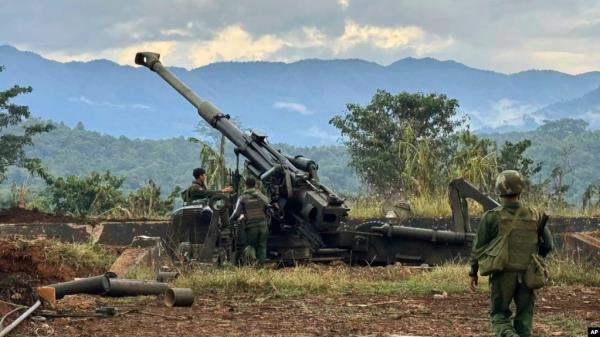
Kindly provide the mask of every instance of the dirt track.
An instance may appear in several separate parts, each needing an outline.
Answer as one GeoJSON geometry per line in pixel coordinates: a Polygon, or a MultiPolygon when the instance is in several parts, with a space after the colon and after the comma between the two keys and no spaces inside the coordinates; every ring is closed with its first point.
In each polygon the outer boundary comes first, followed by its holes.
{"type": "MultiPolygon", "coordinates": [[[[384,296],[335,296],[313,295],[302,298],[285,299],[257,297],[250,295],[238,295],[225,298],[214,295],[197,297],[193,308],[165,308],[158,299],[148,299],[141,301],[108,301],[97,297],[77,296],[61,301],[60,306],[74,308],[78,310],[92,310],[97,306],[114,305],[124,312],[136,309],[143,312],[130,312],[114,318],[58,318],[47,322],[54,330],[54,336],[246,336],[397,336],[405,335],[424,336],[460,336],[464,337],[481,336],[491,336],[487,316],[487,295],[483,293],[451,295],[444,299],[434,299],[430,296],[410,297],[396,295],[384,296]]],[[[585,336],[585,332],[569,334],[568,328],[558,323],[548,323],[549,318],[566,314],[566,320],[573,319],[583,320],[587,326],[600,325],[600,288],[571,287],[567,288],[550,288],[539,293],[534,336],[585,336]]],[[[31,335],[35,327],[43,323],[26,322],[16,333],[31,335]]]]}

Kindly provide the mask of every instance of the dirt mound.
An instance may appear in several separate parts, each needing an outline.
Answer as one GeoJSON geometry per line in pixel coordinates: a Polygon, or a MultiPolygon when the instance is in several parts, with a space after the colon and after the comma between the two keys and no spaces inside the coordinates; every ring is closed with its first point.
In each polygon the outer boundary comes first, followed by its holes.
{"type": "Polygon", "coordinates": [[[46,253],[47,241],[28,241],[0,240],[0,279],[9,278],[16,278],[25,281],[29,284],[35,285],[50,282],[70,280],[76,275],[70,267],[64,265],[56,266],[49,264],[46,260],[46,253]]]}
{"type": "Polygon", "coordinates": [[[45,213],[38,210],[28,210],[26,209],[13,207],[8,209],[0,209],[0,223],[80,223],[84,222],[82,218],[77,218],[65,215],[61,215],[45,213]]]}

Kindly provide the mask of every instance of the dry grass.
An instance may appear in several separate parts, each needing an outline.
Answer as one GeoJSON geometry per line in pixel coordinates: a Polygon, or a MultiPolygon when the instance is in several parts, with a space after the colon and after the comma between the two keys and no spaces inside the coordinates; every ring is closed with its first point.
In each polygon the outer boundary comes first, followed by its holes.
{"type": "Polygon", "coordinates": [[[553,285],[561,286],[568,285],[577,285],[597,287],[600,286],[600,268],[597,264],[585,260],[580,257],[572,256],[568,256],[564,255],[553,256],[547,260],[547,265],[551,281],[553,285]]]}
{"type": "Polygon", "coordinates": [[[255,269],[250,267],[234,268],[211,268],[198,270],[185,274],[175,281],[175,286],[190,287],[198,293],[215,292],[219,293],[248,292],[284,297],[293,296],[300,296],[309,293],[346,294],[430,294],[440,292],[454,293],[467,291],[468,282],[466,266],[452,263],[427,270],[416,268],[398,266],[376,267],[360,267],[309,265],[292,268],[276,269],[255,269]]]}
{"type": "Polygon", "coordinates": [[[383,202],[381,199],[373,198],[356,198],[356,199],[347,200],[347,204],[350,208],[349,217],[353,219],[381,218],[385,216],[383,208],[383,202]]]}
{"type": "MultiPolygon", "coordinates": [[[[339,294],[393,294],[422,295],[442,292],[453,293],[468,292],[468,265],[460,263],[450,262],[443,265],[426,269],[393,265],[384,267],[363,267],[315,265],[305,265],[292,268],[274,269],[256,269],[249,267],[236,268],[234,267],[198,269],[184,274],[174,282],[175,286],[189,287],[198,293],[218,293],[247,292],[281,297],[300,296],[310,293],[339,294]]],[[[560,285],[600,286],[600,267],[568,260],[553,258],[548,263],[553,284],[560,285]]],[[[479,277],[479,291],[489,291],[486,277],[479,277]]]]}
{"type": "MultiPolygon", "coordinates": [[[[425,195],[421,196],[408,198],[408,203],[410,206],[412,216],[419,217],[451,217],[451,210],[447,195],[425,195]]],[[[347,204],[351,209],[349,215],[350,218],[357,219],[380,218],[385,217],[384,200],[376,198],[358,198],[349,200],[347,204]]],[[[470,214],[474,215],[481,214],[483,210],[480,205],[468,199],[469,204],[470,214]]]]}
{"type": "Polygon", "coordinates": [[[49,240],[45,245],[45,258],[48,263],[54,265],[67,265],[75,271],[108,270],[117,257],[115,253],[106,249],[101,244],[87,243],[67,243],[49,240]]]}
{"type": "Polygon", "coordinates": [[[567,337],[577,337],[584,336],[587,332],[587,322],[574,314],[564,313],[556,314],[540,316],[543,326],[543,330],[539,332],[541,337],[562,336],[567,337]]]}
{"type": "Polygon", "coordinates": [[[414,216],[423,217],[447,217],[451,216],[451,211],[447,195],[438,195],[434,196],[426,195],[410,198],[409,201],[412,213],[414,216]]]}

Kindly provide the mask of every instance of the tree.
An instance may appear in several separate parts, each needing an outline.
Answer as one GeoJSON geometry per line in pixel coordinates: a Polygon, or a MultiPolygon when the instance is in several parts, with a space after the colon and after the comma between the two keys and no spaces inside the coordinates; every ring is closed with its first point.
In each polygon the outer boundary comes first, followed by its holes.
{"type": "Polygon", "coordinates": [[[129,218],[150,218],[167,215],[172,211],[175,199],[179,195],[181,191],[179,187],[176,187],[165,200],[161,198],[161,190],[160,186],[156,185],[153,180],[149,180],[147,184],[128,194],[127,199],[127,208],[123,208],[123,209],[129,218]]]}
{"type": "Polygon", "coordinates": [[[122,185],[124,178],[114,176],[108,171],[103,174],[92,172],[87,177],[82,177],[71,175],[64,178],[60,177],[56,178],[52,177],[45,179],[48,185],[47,194],[50,200],[49,202],[54,211],[82,216],[87,216],[102,215],[111,211],[124,204],[125,199],[123,193],[120,189],[122,185]]]}
{"type": "Polygon", "coordinates": [[[582,133],[586,131],[589,123],[581,119],[576,119],[564,118],[557,120],[545,120],[543,125],[538,128],[538,131],[545,134],[559,139],[563,139],[570,135],[577,135],[582,133]]]}
{"type": "Polygon", "coordinates": [[[500,151],[500,155],[498,162],[499,170],[517,170],[524,176],[528,178],[540,172],[542,168],[542,162],[536,162],[530,158],[524,156],[524,153],[532,144],[528,138],[514,143],[506,141],[500,151]]]}
{"type": "MultiPolygon", "coordinates": [[[[24,105],[12,104],[11,100],[19,95],[33,92],[31,88],[16,85],[4,91],[0,91],[0,182],[4,181],[6,171],[8,167],[13,165],[27,168],[31,171],[35,171],[41,168],[40,160],[27,157],[24,150],[24,146],[32,145],[32,137],[37,134],[49,131],[54,127],[50,124],[44,123],[27,122],[31,115],[28,107],[24,105]]],[[[4,68],[0,66],[0,73],[4,68]]]]}
{"type": "Polygon", "coordinates": [[[368,105],[348,104],[346,115],[333,117],[329,122],[341,131],[343,141],[347,147],[351,157],[350,165],[354,168],[363,181],[380,193],[388,194],[399,188],[415,193],[431,193],[448,175],[447,163],[456,145],[455,131],[464,123],[464,119],[457,118],[458,101],[441,94],[412,94],[404,92],[394,95],[382,90],[378,90],[368,105]]]}
{"type": "Polygon", "coordinates": [[[210,189],[220,189],[226,185],[227,175],[227,170],[225,160],[225,137],[221,135],[221,138],[219,146],[219,152],[217,152],[207,143],[193,137],[188,138],[189,141],[193,143],[197,143],[201,144],[200,153],[200,159],[201,165],[206,171],[207,187],[210,189]]]}

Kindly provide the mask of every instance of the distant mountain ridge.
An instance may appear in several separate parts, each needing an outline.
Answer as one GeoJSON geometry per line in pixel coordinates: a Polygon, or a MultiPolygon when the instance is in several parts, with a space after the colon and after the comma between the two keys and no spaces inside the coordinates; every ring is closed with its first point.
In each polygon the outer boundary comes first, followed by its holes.
{"type": "MultiPolygon", "coordinates": [[[[600,97],[600,71],[571,75],[549,70],[532,70],[510,74],[472,68],[454,61],[440,61],[430,58],[406,58],[385,66],[362,60],[303,60],[291,63],[271,62],[226,62],[212,64],[191,70],[174,67],[170,69],[202,97],[214,103],[224,112],[236,117],[244,127],[261,129],[272,141],[300,145],[333,144],[340,134],[327,123],[332,116],[344,113],[346,103],[367,103],[376,90],[443,93],[459,100],[463,112],[468,115],[474,128],[486,132],[534,129],[543,119],[579,116],[589,118],[592,126],[600,126],[593,121],[600,109],[593,103],[583,109],[582,101],[595,102],[591,97],[600,97]]],[[[71,127],[80,121],[89,129],[117,136],[154,139],[191,135],[200,120],[192,107],[160,78],[146,69],[120,65],[108,60],[62,63],[45,59],[37,54],[18,50],[10,46],[0,46],[0,64],[6,68],[0,75],[0,90],[16,84],[33,86],[34,92],[19,99],[20,103],[28,104],[35,116],[64,122],[71,127]]],[[[164,64],[169,66],[169,59],[163,59],[164,64]]]]}

